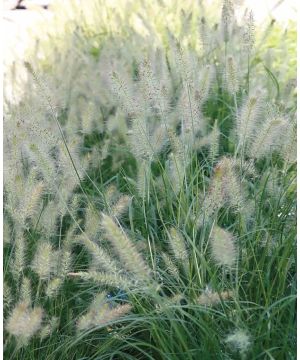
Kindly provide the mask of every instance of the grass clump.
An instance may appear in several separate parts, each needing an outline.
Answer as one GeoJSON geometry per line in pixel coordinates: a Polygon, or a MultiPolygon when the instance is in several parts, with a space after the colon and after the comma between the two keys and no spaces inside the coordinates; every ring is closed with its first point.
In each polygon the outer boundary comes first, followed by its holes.
{"type": "MultiPolygon", "coordinates": [[[[131,16],[122,4],[116,13],[103,4],[107,10],[100,41],[95,35],[97,12],[86,16],[86,22],[73,33],[67,31],[64,51],[69,54],[67,65],[55,49],[47,62],[27,61],[28,78],[19,101],[6,98],[5,191],[5,243],[4,254],[5,356],[11,359],[218,359],[295,358],[295,175],[295,105],[290,94],[275,93],[266,76],[255,76],[255,33],[252,13],[247,11],[241,23],[236,17],[233,2],[223,1],[220,21],[211,27],[199,8],[176,4],[170,28],[163,26],[161,15],[167,10],[158,2],[132,4],[131,16]],[[114,22],[118,13],[122,21],[118,32],[114,22]],[[137,17],[143,23],[142,31],[136,28],[137,17]],[[147,21],[146,13],[157,14],[147,21]]],[[[61,45],[57,38],[53,44],[61,45]]]]}

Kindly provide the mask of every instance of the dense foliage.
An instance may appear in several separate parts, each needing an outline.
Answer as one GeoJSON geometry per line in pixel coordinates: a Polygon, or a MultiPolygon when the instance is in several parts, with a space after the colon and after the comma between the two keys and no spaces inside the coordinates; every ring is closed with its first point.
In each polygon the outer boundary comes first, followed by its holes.
{"type": "Polygon", "coordinates": [[[4,351],[7,359],[295,359],[295,340],[295,245],[296,143],[294,71],[292,58],[288,72],[283,71],[286,54],[271,24],[256,35],[252,12],[248,10],[238,19],[240,8],[229,0],[224,0],[220,12],[220,19],[217,23],[201,2],[151,1],[118,2],[88,1],[89,6],[59,4],[63,18],[53,19],[53,24],[61,24],[47,38],[37,43],[33,53],[24,64],[28,78],[19,77],[20,69],[13,66],[6,79],[14,91],[7,91],[5,105],[4,293],[5,337],[4,351]],[[278,46],[276,63],[272,62],[265,45],[278,46]]]}

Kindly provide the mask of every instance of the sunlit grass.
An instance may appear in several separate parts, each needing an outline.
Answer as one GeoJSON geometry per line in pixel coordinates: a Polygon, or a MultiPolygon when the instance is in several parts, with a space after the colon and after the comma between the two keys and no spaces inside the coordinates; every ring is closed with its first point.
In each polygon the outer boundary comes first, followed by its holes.
{"type": "Polygon", "coordinates": [[[295,358],[295,272],[295,195],[296,191],[295,132],[295,91],[293,86],[294,68],[284,74],[284,43],[271,25],[255,37],[251,14],[236,24],[230,1],[224,1],[221,20],[209,21],[212,11],[204,18],[205,5],[197,7],[195,2],[134,2],[128,9],[122,1],[116,6],[111,3],[91,1],[90,6],[69,8],[70,3],[61,4],[68,16],[57,15],[57,28],[49,30],[49,39],[37,44],[26,59],[27,81],[20,82],[17,69],[13,68],[6,80],[23,88],[23,93],[13,101],[7,96],[5,104],[5,209],[4,254],[5,356],[9,359],[274,359],[295,358]],[[265,47],[266,42],[274,44],[274,51],[280,55],[276,64],[268,59],[265,47]]]}

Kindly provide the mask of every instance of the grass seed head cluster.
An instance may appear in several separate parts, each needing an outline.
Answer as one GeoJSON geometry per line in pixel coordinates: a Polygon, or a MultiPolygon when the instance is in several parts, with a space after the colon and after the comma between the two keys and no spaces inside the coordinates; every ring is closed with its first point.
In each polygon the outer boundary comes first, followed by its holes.
{"type": "Polygon", "coordinates": [[[41,55],[38,60],[30,57],[25,64],[28,77],[21,85],[14,69],[6,76],[20,93],[17,99],[8,91],[5,98],[4,191],[4,278],[5,352],[9,358],[64,359],[73,351],[81,358],[117,358],[179,359],[182,353],[187,359],[235,357],[250,358],[269,356],[276,358],[291,356],[294,342],[295,258],[295,146],[296,142],[295,105],[291,89],[287,90],[292,78],[284,78],[279,70],[270,68],[260,48],[260,39],[267,39],[271,31],[267,27],[256,43],[253,13],[247,9],[240,22],[236,16],[237,5],[231,0],[223,0],[220,9],[220,19],[216,24],[202,2],[129,2],[121,1],[116,8],[111,2],[89,0],[89,6],[60,4],[66,11],[64,20],[56,14],[52,21],[61,24],[65,36],[49,31],[49,39],[35,45],[41,55]]]}

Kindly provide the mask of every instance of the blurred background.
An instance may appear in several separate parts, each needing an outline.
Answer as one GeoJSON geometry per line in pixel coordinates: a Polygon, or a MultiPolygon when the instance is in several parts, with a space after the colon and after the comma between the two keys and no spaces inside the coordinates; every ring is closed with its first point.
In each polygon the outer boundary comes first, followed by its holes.
{"type": "MultiPolygon", "coordinates": [[[[184,3],[178,0],[165,0],[161,2],[144,0],[4,0],[3,23],[3,33],[5,34],[4,51],[5,96],[9,98],[24,91],[22,83],[28,78],[23,66],[25,60],[43,66],[50,67],[57,61],[53,59],[58,56],[64,58],[64,54],[70,43],[79,40],[84,43],[79,49],[77,44],[74,49],[82,51],[83,56],[98,57],[104,40],[108,36],[124,36],[130,27],[144,38],[151,36],[151,30],[155,32],[164,43],[164,28],[169,27],[175,36],[179,35],[181,17],[190,12],[195,19],[199,15],[216,25],[221,14],[222,0],[188,0],[184,3]],[[150,19],[152,30],[144,24],[150,19]]],[[[272,68],[279,80],[288,81],[295,78],[296,64],[296,27],[297,9],[295,0],[262,0],[258,1],[244,0],[234,0],[236,17],[241,26],[247,9],[252,9],[256,28],[257,53],[253,63],[260,62],[262,53],[266,55],[264,60],[267,67],[272,61],[272,68]]],[[[68,68],[69,60],[65,59],[62,68],[68,68]]],[[[193,39],[194,45],[199,40],[193,39]]]]}
{"type": "MultiPolygon", "coordinates": [[[[42,36],[44,32],[48,30],[46,24],[52,16],[54,12],[62,11],[63,8],[62,3],[68,3],[72,4],[73,0],[65,0],[61,1],[51,0],[4,0],[3,7],[4,7],[3,16],[3,28],[5,36],[5,42],[4,47],[5,53],[4,57],[5,63],[9,64],[12,60],[24,55],[24,51],[29,45],[30,41],[34,35],[42,36]]],[[[258,27],[262,25],[271,19],[275,19],[277,23],[284,27],[291,21],[296,21],[297,13],[297,0],[235,0],[240,6],[241,15],[246,7],[253,9],[255,21],[258,27]]],[[[220,8],[221,4],[220,0],[203,0],[202,3],[209,5],[209,8],[220,8]]],[[[79,0],[75,2],[82,7],[88,7],[91,1],[87,0],[79,0]]],[[[118,4],[118,0],[110,0],[106,3],[114,4],[118,4]]],[[[121,0],[119,2],[124,2],[121,0]]]]}

